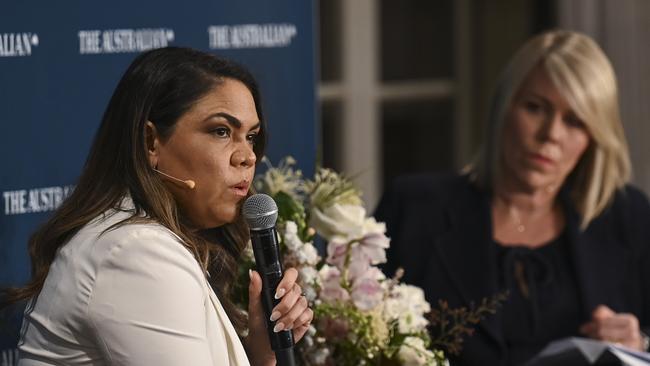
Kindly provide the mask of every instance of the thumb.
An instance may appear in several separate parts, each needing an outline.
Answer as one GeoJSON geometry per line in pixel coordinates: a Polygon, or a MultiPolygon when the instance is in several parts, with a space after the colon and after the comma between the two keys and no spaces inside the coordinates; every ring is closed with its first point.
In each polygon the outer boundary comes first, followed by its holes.
{"type": "Polygon", "coordinates": [[[615,315],[616,313],[611,309],[605,305],[598,305],[594,311],[593,310],[592,317],[595,319],[601,320],[609,318],[615,315]]]}

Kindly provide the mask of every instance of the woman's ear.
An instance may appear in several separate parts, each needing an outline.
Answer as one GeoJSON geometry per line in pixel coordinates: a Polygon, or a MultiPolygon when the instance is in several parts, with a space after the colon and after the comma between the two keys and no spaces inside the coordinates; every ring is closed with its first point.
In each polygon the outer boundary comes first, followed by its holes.
{"type": "Polygon", "coordinates": [[[151,168],[156,168],[158,164],[159,152],[160,146],[160,142],[156,127],[151,121],[147,121],[144,128],[145,128],[145,143],[147,150],[147,154],[151,168]]]}

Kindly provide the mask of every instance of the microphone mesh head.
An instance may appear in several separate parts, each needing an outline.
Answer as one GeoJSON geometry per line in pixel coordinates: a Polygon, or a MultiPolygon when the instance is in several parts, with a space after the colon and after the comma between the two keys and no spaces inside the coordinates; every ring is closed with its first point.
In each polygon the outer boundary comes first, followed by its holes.
{"type": "Polygon", "coordinates": [[[278,209],[276,204],[272,198],[265,194],[255,194],[246,199],[242,209],[243,214],[250,228],[250,229],[257,230],[267,229],[275,226],[278,214],[278,209]]]}

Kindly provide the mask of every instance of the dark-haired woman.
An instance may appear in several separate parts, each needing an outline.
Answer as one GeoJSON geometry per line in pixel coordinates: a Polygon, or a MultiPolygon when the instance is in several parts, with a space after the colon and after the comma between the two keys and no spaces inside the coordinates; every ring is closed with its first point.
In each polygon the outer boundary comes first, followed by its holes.
{"type": "MultiPolygon", "coordinates": [[[[202,52],[181,48],[164,48],[141,54],[129,67],[112,96],[76,189],[72,195],[45,225],[34,234],[29,245],[34,277],[26,287],[8,292],[10,301],[31,299],[26,312],[19,348],[21,365],[249,365],[273,365],[275,359],[269,345],[260,301],[261,281],[258,273],[251,273],[248,336],[241,341],[237,332],[245,328],[245,317],[229,300],[230,289],[236,275],[238,258],[247,240],[247,230],[240,215],[240,205],[248,194],[257,159],[263,152],[265,127],[257,86],[250,74],[241,66],[202,52]]],[[[314,316],[296,283],[297,271],[288,269],[276,291],[282,302],[274,309],[275,330],[292,329],[296,339],[300,339],[314,316]]]]}

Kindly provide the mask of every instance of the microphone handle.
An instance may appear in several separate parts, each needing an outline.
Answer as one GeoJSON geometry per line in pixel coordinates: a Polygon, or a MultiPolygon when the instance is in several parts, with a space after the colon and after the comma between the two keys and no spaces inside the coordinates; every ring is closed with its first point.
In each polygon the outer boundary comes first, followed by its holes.
{"type": "Polygon", "coordinates": [[[273,331],[275,324],[270,318],[273,309],[282,299],[275,299],[275,291],[282,278],[282,267],[280,262],[279,247],[277,240],[277,234],[274,228],[256,231],[251,231],[251,239],[256,262],[256,268],[262,279],[262,304],[265,312],[267,325],[267,331],[271,346],[275,353],[278,366],[295,366],[295,361],[293,351],[294,342],[291,330],[284,330],[277,333],[273,331]]]}

